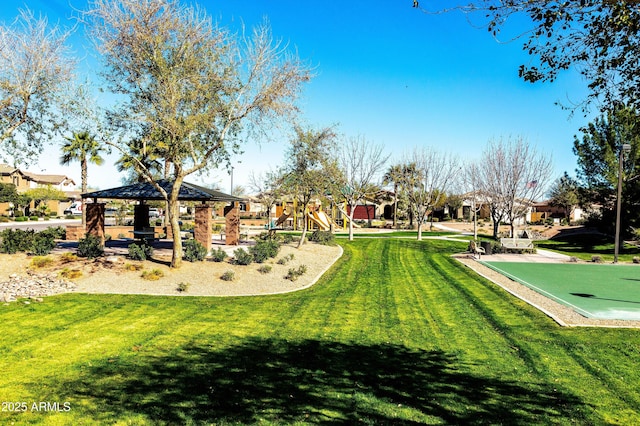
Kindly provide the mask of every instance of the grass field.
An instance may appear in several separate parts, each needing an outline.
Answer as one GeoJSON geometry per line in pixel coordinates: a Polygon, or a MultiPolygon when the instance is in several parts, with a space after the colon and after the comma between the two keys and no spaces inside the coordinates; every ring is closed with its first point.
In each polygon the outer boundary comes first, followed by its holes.
{"type": "Polygon", "coordinates": [[[93,424],[452,424],[638,424],[640,420],[640,331],[623,329],[563,329],[534,309],[457,263],[448,254],[464,250],[466,244],[435,240],[419,242],[405,239],[365,239],[342,243],[346,253],[312,289],[286,295],[242,298],[181,298],[107,295],[69,295],[47,298],[44,303],[0,305],[0,319],[3,331],[0,343],[0,400],[4,402],[0,424],[88,425],[93,424]],[[8,412],[9,403],[25,403],[25,412],[8,412]]]}
{"type": "Polygon", "coordinates": [[[590,318],[632,320],[640,320],[640,267],[635,265],[587,264],[554,264],[511,262],[482,262],[501,273],[573,309],[582,315],[590,318]]]}
{"type": "MultiPolygon", "coordinates": [[[[542,240],[536,242],[536,247],[560,252],[570,256],[574,256],[582,260],[591,261],[593,256],[600,256],[604,262],[612,262],[614,257],[614,243],[613,238],[604,235],[588,233],[590,234],[584,234],[560,236],[551,240],[542,240]]],[[[636,246],[625,244],[619,255],[619,262],[631,262],[634,257],[640,256],[640,246],[636,246]]]]}

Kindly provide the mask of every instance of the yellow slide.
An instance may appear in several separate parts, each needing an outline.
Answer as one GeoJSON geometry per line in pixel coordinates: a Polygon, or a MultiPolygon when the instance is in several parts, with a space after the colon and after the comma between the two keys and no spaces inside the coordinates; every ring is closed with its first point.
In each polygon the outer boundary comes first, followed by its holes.
{"type": "Polygon", "coordinates": [[[326,231],[330,230],[330,220],[328,216],[322,211],[318,212],[314,211],[309,213],[309,217],[321,230],[326,231]]]}

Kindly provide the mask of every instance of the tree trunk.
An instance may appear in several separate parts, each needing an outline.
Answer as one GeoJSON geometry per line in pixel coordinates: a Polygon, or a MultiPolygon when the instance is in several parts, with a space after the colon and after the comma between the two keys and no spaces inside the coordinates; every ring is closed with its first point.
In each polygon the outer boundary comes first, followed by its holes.
{"type": "Polygon", "coordinates": [[[179,208],[178,197],[179,191],[182,181],[181,179],[177,179],[174,183],[172,192],[168,204],[169,221],[173,235],[173,247],[171,265],[172,268],[179,268],[182,264],[183,251],[179,223],[179,208]]]}
{"type": "MultiPolygon", "coordinates": [[[[81,159],[81,193],[87,192],[87,180],[88,170],[86,157],[81,158],[81,159]]],[[[86,227],[86,210],[85,199],[81,198],[80,204],[81,208],[81,224],[86,227]]]]}
{"type": "Polygon", "coordinates": [[[422,241],[422,229],[423,221],[419,219],[417,221],[417,239],[418,241],[422,241]]]}
{"type": "Polygon", "coordinates": [[[297,246],[297,248],[299,248],[304,244],[306,237],[308,221],[307,212],[307,204],[306,202],[303,206],[303,227],[301,237],[299,242],[297,246]]]}
{"type": "Polygon", "coordinates": [[[397,230],[398,229],[397,216],[397,205],[398,201],[397,196],[397,185],[394,185],[394,201],[393,220],[393,228],[397,230]]]}
{"type": "Polygon", "coordinates": [[[349,228],[348,226],[349,234],[349,241],[353,241],[354,238],[353,233],[353,220],[355,209],[351,209],[351,213],[349,216],[349,228]]]}

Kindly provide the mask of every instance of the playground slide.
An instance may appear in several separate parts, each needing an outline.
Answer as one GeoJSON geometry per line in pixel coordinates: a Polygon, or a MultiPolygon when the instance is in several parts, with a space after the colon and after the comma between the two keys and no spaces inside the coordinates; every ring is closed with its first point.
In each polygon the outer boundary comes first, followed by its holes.
{"type": "Polygon", "coordinates": [[[309,212],[309,216],[312,221],[317,224],[320,229],[324,231],[326,231],[330,230],[330,220],[327,215],[323,212],[319,212],[313,211],[315,212],[309,212]]]}
{"type": "Polygon", "coordinates": [[[275,224],[276,227],[284,223],[291,215],[291,213],[282,213],[278,218],[275,224]]]}

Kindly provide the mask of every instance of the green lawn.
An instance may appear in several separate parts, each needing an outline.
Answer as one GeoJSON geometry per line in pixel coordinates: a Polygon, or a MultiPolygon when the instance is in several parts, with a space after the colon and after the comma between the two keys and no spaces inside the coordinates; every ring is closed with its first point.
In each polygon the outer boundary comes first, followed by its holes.
{"type": "Polygon", "coordinates": [[[311,289],[287,295],[250,298],[212,298],[66,295],[46,299],[44,303],[0,305],[3,334],[0,344],[0,401],[28,403],[27,413],[0,412],[0,424],[291,424],[319,423],[354,424],[638,424],[640,420],[640,331],[621,329],[562,329],[542,314],[459,265],[448,254],[464,250],[467,244],[436,240],[417,241],[386,238],[341,242],[346,253],[321,281],[311,289]],[[32,410],[32,402],[56,403],[71,410],[57,413],[32,410]]]}
{"type": "MultiPolygon", "coordinates": [[[[599,234],[579,234],[575,235],[569,235],[550,240],[544,240],[536,241],[536,247],[555,251],[584,260],[591,261],[593,256],[600,256],[604,262],[612,262],[614,258],[614,254],[615,248],[613,238],[599,234]]],[[[634,257],[640,256],[640,247],[626,244],[619,254],[619,262],[631,262],[634,257]]]]}

